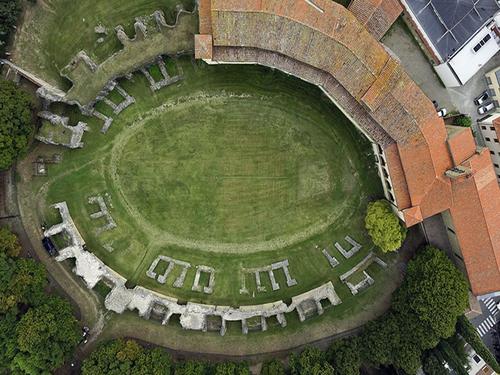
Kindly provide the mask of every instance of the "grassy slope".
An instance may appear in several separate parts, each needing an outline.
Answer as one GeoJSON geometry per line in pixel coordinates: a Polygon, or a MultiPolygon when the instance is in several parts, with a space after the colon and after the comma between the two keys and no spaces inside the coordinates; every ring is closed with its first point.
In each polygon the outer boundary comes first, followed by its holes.
{"type": "MultiPolygon", "coordinates": [[[[153,96],[142,75],[135,75],[134,82],[124,81],[120,84],[139,101],[116,118],[109,132],[105,135],[99,134],[101,124],[93,119],[85,119],[92,128],[85,136],[85,149],[75,151],[64,151],[64,163],[51,167],[49,192],[46,204],[67,199],[73,216],[89,245],[102,259],[133,281],[184,300],[237,305],[259,303],[289,298],[332,279],[343,301],[343,309],[355,308],[360,297],[351,297],[347,288],[338,280],[338,276],[360,260],[372,247],[362,227],[363,214],[368,197],[380,195],[380,185],[366,152],[369,148],[346,118],[313,87],[275,72],[257,67],[211,67],[200,65],[196,68],[186,58],[182,63],[186,78],[182,83],[162,90],[153,96]],[[279,108],[289,110],[278,112],[249,100],[254,109],[254,114],[244,101],[234,99],[230,104],[238,107],[226,114],[236,114],[240,105],[242,117],[228,116],[215,111],[220,124],[236,126],[241,130],[248,130],[248,124],[254,121],[262,128],[268,113],[274,120],[281,115],[284,125],[301,128],[313,139],[312,146],[290,156],[287,161],[291,166],[307,152],[312,159],[308,159],[314,165],[314,157],[326,160],[334,186],[347,179],[352,179],[346,190],[334,188],[332,194],[309,200],[307,207],[286,207],[292,215],[289,221],[272,215],[277,206],[273,199],[266,199],[269,226],[252,222],[252,216],[247,216],[239,227],[249,225],[250,235],[257,236],[261,230],[271,235],[293,233],[301,222],[298,218],[304,218],[304,223],[310,223],[327,212],[335,211],[340,202],[346,201],[350,207],[343,216],[325,231],[298,244],[281,250],[237,255],[211,254],[194,249],[187,249],[160,241],[129,216],[108,175],[111,152],[115,140],[136,120],[138,115],[170,99],[203,93],[219,94],[222,90],[233,93],[245,93],[257,97],[264,95],[279,108]],[[206,264],[217,269],[215,294],[209,296],[190,291],[195,269],[190,269],[183,289],[172,288],[173,280],[180,270],[175,270],[164,286],[145,276],[145,270],[159,253],[196,264],[206,264]],[[262,280],[270,292],[253,294],[254,282],[250,277],[246,281],[251,291],[250,295],[239,295],[240,281],[238,271],[241,265],[250,267],[266,265],[282,259],[289,259],[291,273],[300,282],[296,287],[286,288],[282,272],[275,272],[282,289],[271,293],[268,278],[262,275],[262,280]],[[110,193],[113,206],[111,211],[119,227],[98,237],[94,233],[98,224],[87,216],[96,209],[86,203],[87,197],[94,193],[110,193]],[[364,245],[363,251],[351,259],[342,261],[342,256],[334,250],[332,242],[341,240],[347,233],[364,245]],[[329,247],[332,254],[343,262],[332,271],[319,249],[313,248],[316,244],[329,247]],[[117,250],[110,254],[102,246],[108,242],[117,250]]],[[[168,132],[159,138],[145,130],[144,136],[137,138],[130,146],[130,164],[136,163],[142,147],[147,150],[157,141],[166,148],[192,141],[185,133],[168,132]]],[[[192,234],[207,238],[210,233],[198,216],[196,204],[186,209],[167,200],[157,199],[156,204],[174,204],[178,216],[184,209],[186,217],[180,221],[187,225],[192,221],[200,224],[200,233],[192,234]]],[[[146,172],[136,164],[133,168],[140,177],[144,172],[152,177],[163,174],[162,168],[152,168],[151,158],[160,147],[146,151],[145,166],[146,172]]],[[[204,116],[198,111],[189,112],[189,116],[176,113],[186,123],[185,128],[193,128],[204,116]]],[[[146,217],[155,212],[161,217],[162,207],[148,207],[147,199],[138,194],[136,198],[146,217]]],[[[216,239],[224,241],[233,238],[236,232],[226,234],[222,225],[212,232],[216,239]]],[[[206,148],[213,141],[222,147],[221,141],[216,132],[209,137],[196,139],[206,148]]],[[[373,295],[383,288],[384,275],[376,275],[377,283],[369,293],[373,295]]],[[[57,222],[54,210],[45,209],[43,213],[47,222],[57,222]]],[[[190,172],[180,169],[175,178],[183,178],[194,184],[195,179],[190,179],[190,172]]],[[[163,124],[168,128],[171,117],[167,112],[160,122],[148,124],[154,127],[163,124]]],[[[129,185],[121,183],[134,194],[134,185],[138,180],[131,176],[129,185]]],[[[247,142],[234,133],[233,141],[243,144],[247,142]]],[[[205,199],[211,196],[208,188],[198,196],[205,199]]],[[[191,232],[178,226],[177,231],[186,236],[191,232]]],[[[45,181],[38,179],[34,185],[35,191],[45,181]]],[[[298,185],[291,184],[287,194],[292,194],[298,185]]],[[[249,205],[249,200],[237,201],[233,204],[249,205]]],[[[277,153],[270,152],[265,156],[271,158],[277,153]]],[[[79,116],[70,113],[74,122],[79,116]]],[[[257,186],[249,185],[247,193],[257,186]]],[[[257,152],[248,160],[256,160],[257,152]]],[[[234,155],[232,150],[228,155],[230,160],[234,155]]],[[[204,167],[197,166],[195,170],[202,171],[204,167]]],[[[169,223],[173,227],[175,215],[169,223]]],[[[204,184],[197,186],[203,191],[204,184]]]]}
{"type": "Polygon", "coordinates": [[[175,6],[181,4],[190,11],[193,7],[193,0],[136,0],[132,1],[110,0],[89,1],[59,0],[38,1],[36,5],[28,5],[23,24],[16,36],[14,55],[14,61],[26,69],[40,76],[47,81],[64,89],[68,89],[69,83],[59,76],[59,72],[80,50],[84,50],[98,63],[102,61],[122,47],[115,35],[113,28],[120,24],[124,26],[129,35],[133,35],[133,23],[135,17],[149,14],[158,9],[165,11],[169,22],[173,23],[175,6]],[[104,37],[103,44],[96,41],[102,36],[95,33],[94,29],[99,23],[108,28],[108,35],[104,37]]]}

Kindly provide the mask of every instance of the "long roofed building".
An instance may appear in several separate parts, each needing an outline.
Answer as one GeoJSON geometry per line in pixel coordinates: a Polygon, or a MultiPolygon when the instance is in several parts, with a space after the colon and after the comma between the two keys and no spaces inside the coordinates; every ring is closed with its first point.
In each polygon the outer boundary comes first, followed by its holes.
{"type": "Polygon", "coordinates": [[[445,127],[443,120],[438,117],[432,103],[404,70],[397,58],[384,48],[349,10],[330,0],[199,0],[200,34],[195,37],[196,57],[210,63],[257,64],[278,69],[316,85],[342,110],[372,143],[385,195],[409,228],[432,216],[442,214],[449,231],[450,241],[463,260],[469,277],[472,292],[478,296],[500,292],[500,191],[488,150],[477,146],[470,130],[466,128],[445,127]]]}

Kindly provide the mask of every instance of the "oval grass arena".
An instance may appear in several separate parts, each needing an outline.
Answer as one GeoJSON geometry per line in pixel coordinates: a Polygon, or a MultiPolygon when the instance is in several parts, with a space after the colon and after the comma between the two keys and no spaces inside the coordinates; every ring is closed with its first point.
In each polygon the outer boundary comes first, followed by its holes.
{"type": "MultiPolygon", "coordinates": [[[[382,194],[369,143],[337,108],[315,87],[273,70],[252,66],[208,66],[181,58],[177,63],[182,69],[184,79],[153,94],[142,74],[136,73],[131,80],[122,79],[119,83],[137,102],[116,116],[102,102],[96,106],[99,111],[115,118],[107,134],[101,134],[102,121],[69,112],[70,124],[80,120],[88,123],[90,129],[84,136],[84,148],[77,150],[56,149],[62,156],[62,163],[50,165],[48,179],[35,180],[33,184],[41,218],[49,225],[61,220],[51,204],[66,201],[74,221],[91,251],[130,282],[182,300],[238,306],[285,300],[331,281],[344,303],[334,308],[340,313],[350,314],[361,305],[375,301],[388,275],[377,268],[371,271],[378,282],[354,298],[338,276],[350,269],[374,249],[364,229],[363,220],[367,201],[382,194]],[[288,259],[290,275],[297,280],[297,285],[287,287],[283,274],[277,272],[276,281],[282,286],[273,292],[269,279],[261,279],[266,292],[258,291],[252,277],[245,279],[247,294],[240,292],[244,270],[265,266],[288,259]],[[183,287],[172,286],[182,270],[175,268],[163,284],[147,275],[148,268],[160,254],[190,264],[183,287]],[[210,295],[192,290],[197,264],[215,268],[215,287],[210,295]],[[363,246],[360,252],[346,260],[332,245],[337,241],[345,246],[344,236],[350,236],[363,246]],[[107,222],[105,217],[93,218],[99,207],[91,198],[97,196],[104,200],[116,225],[114,229],[103,229],[107,222]],[[333,270],[322,253],[326,247],[341,263],[333,270]]],[[[165,264],[159,264],[156,274],[165,273],[165,264]]]]}
{"type": "Polygon", "coordinates": [[[179,237],[216,243],[260,242],[297,233],[308,229],[313,234],[345,212],[353,188],[358,184],[357,171],[351,162],[353,150],[342,145],[353,141],[326,122],[325,118],[302,102],[286,108],[289,98],[276,96],[248,96],[236,97],[220,96],[190,99],[177,107],[168,108],[159,115],[134,128],[113,151],[119,153],[116,158],[117,183],[124,199],[140,221],[160,232],[169,232],[179,237]]]}

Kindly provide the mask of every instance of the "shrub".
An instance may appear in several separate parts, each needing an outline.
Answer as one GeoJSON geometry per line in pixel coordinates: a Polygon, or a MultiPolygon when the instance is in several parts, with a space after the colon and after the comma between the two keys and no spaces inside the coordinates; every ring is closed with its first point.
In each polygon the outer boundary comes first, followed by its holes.
{"type": "Polygon", "coordinates": [[[386,252],[398,250],[402,245],[406,237],[407,230],[400,222],[398,218],[391,209],[390,204],[384,200],[380,200],[369,203],[365,219],[365,226],[375,245],[379,247],[382,251],[386,252]]]}
{"type": "Polygon", "coordinates": [[[472,120],[470,116],[462,115],[455,118],[454,123],[455,125],[463,127],[470,127],[472,124],[472,120]]]}

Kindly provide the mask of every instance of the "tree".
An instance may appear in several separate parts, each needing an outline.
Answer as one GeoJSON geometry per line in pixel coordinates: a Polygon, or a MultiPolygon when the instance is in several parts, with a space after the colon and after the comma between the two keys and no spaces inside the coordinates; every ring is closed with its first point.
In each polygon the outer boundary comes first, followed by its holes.
{"type": "Polygon", "coordinates": [[[423,368],[426,375],[449,375],[449,371],[444,367],[444,362],[440,355],[433,350],[424,354],[422,362],[423,368]]]}
{"type": "Polygon", "coordinates": [[[207,366],[205,363],[198,361],[185,361],[187,362],[182,362],[177,365],[175,369],[175,375],[205,375],[207,372],[207,366]]]}
{"type": "Polygon", "coordinates": [[[19,256],[21,249],[17,236],[13,233],[6,227],[0,227],[0,253],[5,253],[9,257],[15,257],[19,256]]]}
{"type": "Polygon", "coordinates": [[[316,348],[312,347],[308,347],[297,356],[294,352],[290,357],[290,369],[292,375],[333,375],[334,371],[333,367],[326,361],[326,357],[325,353],[316,348]]]}
{"type": "Polygon", "coordinates": [[[365,219],[365,226],[375,245],[385,252],[394,251],[398,250],[402,245],[406,237],[407,231],[405,227],[400,222],[398,218],[391,209],[390,204],[385,200],[380,200],[369,203],[365,219]]]}
{"type": "Polygon", "coordinates": [[[434,348],[443,339],[454,335],[457,317],[463,314],[468,302],[467,285],[462,275],[452,264],[442,251],[431,247],[426,247],[418,251],[414,259],[409,262],[404,282],[395,293],[390,310],[381,317],[371,322],[366,325],[360,338],[362,358],[364,362],[375,366],[386,365],[392,365],[403,370],[409,374],[415,373],[421,364],[422,353],[426,350],[434,348]]]}
{"type": "Polygon", "coordinates": [[[10,364],[15,355],[17,351],[16,333],[17,321],[15,314],[9,313],[5,315],[0,315],[0,373],[4,373],[10,368],[10,364]]]}
{"type": "MultiPolygon", "coordinates": [[[[140,375],[144,374],[159,375],[168,375],[172,373],[172,361],[170,355],[165,351],[159,348],[146,349],[133,340],[127,340],[120,339],[108,341],[102,344],[95,350],[91,354],[88,358],[84,360],[82,368],[82,375],[103,375],[107,374],[111,375],[128,374],[140,375]]],[[[196,372],[191,373],[196,375],[196,372]]]]}
{"type": "Polygon", "coordinates": [[[430,245],[418,251],[416,258],[409,262],[404,282],[395,294],[392,304],[393,309],[404,315],[411,316],[418,320],[426,330],[428,336],[433,334],[437,339],[450,337],[454,334],[457,318],[461,315],[468,305],[468,288],[465,279],[442,251],[430,245]]]}
{"type": "Polygon", "coordinates": [[[11,365],[13,370],[35,373],[52,371],[61,366],[64,362],[73,352],[81,337],[81,331],[77,320],[73,315],[70,304],[65,300],[56,296],[46,296],[44,304],[29,309],[19,322],[16,328],[17,347],[19,351],[15,356],[11,365]]]}
{"type": "Polygon", "coordinates": [[[12,30],[16,23],[21,11],[21,5],[19,0],[0,0],[0,53],[4,52],[5,45],[9,37],[12,30]]]}
{"type": "Polygon", "coordinates": [[[269,361],[264,362],[260,373],[262,375],[285,375],[285,369],[283,363],[277,360],[278,359],[274,359],[269,361]]]}
{"type": "Polygon", "coordinates": [[[214,370],[214,375],[250,375],[248,364],[244,362],[237,363],[233,362],[222,362],[216,364],[214,370]]]}
{"type": "Polygon", "coordinates": [[[332,343],[327,352],[327,357],[328,361],[332,366],[336,375],[359,375],[360,371],[361,361],[359,352],[358,341],[355,337],[351,339],[341,339],[332,343]]]}
{"type": "Polygon", "coordinates": [[[474,350],[496,373],[500,373],[500,366],[494,356],[484,344],[473,325],[470,322],[463,314],[458,318],[456,327],[457,331],[463,338],[474,350]]]}
{"type": "Polygon", "coordinates": [[[31,119],[31,113],[32,105],[29,95],[17,88],[13,82],[0,79],[0,171],[9,168],[18,156],[23,155],[27,150],[29,141],[34,131],[31,119]]]}

